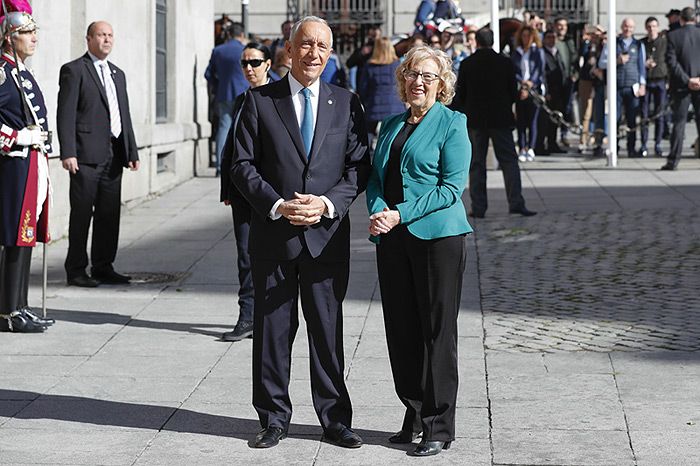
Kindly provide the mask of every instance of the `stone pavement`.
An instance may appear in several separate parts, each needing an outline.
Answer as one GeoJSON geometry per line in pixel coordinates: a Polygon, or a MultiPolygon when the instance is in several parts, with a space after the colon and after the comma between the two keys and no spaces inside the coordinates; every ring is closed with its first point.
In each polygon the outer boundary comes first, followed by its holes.
{"type": "MultiPolygon", "coordinates": [[[[700,302],[697,291],[700,263],[700,160],[684,158],[678,172],[658,172],[662,159],[621,159],[618,169],[604,168],[604,161],[571,156],[540,158],[523,166],[524,193],[529,207],[541,213],[532,219],[508,215],[500,172],[489,172],[490,208],[471,236],[459,323],[460,386],[457,415],[457,439],[451,449],[430,460],[407,457],[405,447],[390,445],[386,438],[399,428],[403,411],[394,394],[384,338],[373,248],[366,238],[364,198],[353,205],[352,265],[344,323],[347,382],[355,410],[354,425],[367,444],[354,452],[323,443],[310,400],[306,335],[302,320],[294,350],[291,392],[295,410],[289,437],[273,450],[254,450],[247,444],[259,427],[251,403],[251,340],[231,344],[218,341],[218,335],[235,323],[236,276],[230,211],[218,203],[218,179],[197,178],[124,212],[117,270],[134,274],[139,281],[130,286],[104,286],[91,290],[65,287],[62,267],[67,241],[59,240],[49,248],[49,314],[59,322],[44,335],[0,334],[0,464],[398,464],[413,463],[483,465],[700,465],[700,302]]],[[[40,251],[35,250],[31,305],[40,306],[40,251]]]]}

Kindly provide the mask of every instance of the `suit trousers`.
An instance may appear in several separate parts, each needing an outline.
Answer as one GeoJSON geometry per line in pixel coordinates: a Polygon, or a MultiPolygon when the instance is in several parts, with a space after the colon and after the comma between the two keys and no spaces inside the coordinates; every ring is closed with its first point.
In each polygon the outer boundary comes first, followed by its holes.
{"type": "Polygon", "coordinates": [[[433,441],[452,441],[455,437],[455,414],[458,383],[457,344],[457,323],[466,253],[464,235],[428,240],[422,240],[412,235],[404,225],[400,225],[381,237],[376,252],[387,342],[395,389],[399,398],[406,408],[402,430],[423,433],[423,439],[433,441]]]}
{"type": "Polygon", "coordinates": [[[679,163],[682,153],[686,122],[690,103],[692,103],[695,114],[695,124],[700,136],[700,91],[691,92],[687,90],[677,90],[672,93],[671,103],[673,127],[671,137],[671,148],[667,162],[676,167],[679,163]]]}
{"type": "Polygon", "coordinates": [[[488,207],[486,182],[487,178],[486,162],[489,139],[492,141],[496,158],[503,174],[507,198],[510,210],[519,210],[525,206],[525,202],[521,192],[521,178],[519,166],[512,135],[512,130],[508,128],[468,128],[469,138],[472,144],[472,159],[469,174],[469,189],[472,211],[479,214],[485,213],[488,207]]]}
{"type": "Polygon", "coordinates": [[[258,260],[252,256],[252,272],[255,296],[253,347],[253,404],[263,428],[278,427],[287,430],[291,419],[292,405],[288,390],[290,377],[292,345],[299,325],[297,304],[300,297],[308,334],[312,400],[317,415],[323,430],[351,427],[352,409],[344,378],[344,365],[342,303],[346,293],[349,276],[349,262],[325,262],[312,258],[305,249],[297,259],[283,262],[258,260]]]}
{"type": "Polygon", "coordinates": [[[251,271],[251,261],[248,249],[251,215],[251,206],[244,200],[236,198],[231,204],[233,222],[237,253],[237,264],[239,284],[238,298],[239,312],[238,321],[253,321],[253,314],[254,298],[253,283],[251,271]]]}
{"type": "Polygon", "coordinates": [[[14,246],[5,246],[2,255],[0,274],[0,314],[8,314],[14,311],[28,306],[28,293],[32,247],[14,246]]]}
{"type": "MultiPolygon", "coordinates": [[[[83,275],[88,264],[87,245],[88,235],[91,219],[93,223],[91,253],[93,270],[111,270],[117,252],[119,233],[121,198],[121,184],[123,168],[112,152],[106,161],[98,165],[79,163],[79,170],[70,176],[70,193],[69,246],[65,266],[68,279],[83,275]]],[[[113,145],[117,143],[113,138],[113,145]]]]}

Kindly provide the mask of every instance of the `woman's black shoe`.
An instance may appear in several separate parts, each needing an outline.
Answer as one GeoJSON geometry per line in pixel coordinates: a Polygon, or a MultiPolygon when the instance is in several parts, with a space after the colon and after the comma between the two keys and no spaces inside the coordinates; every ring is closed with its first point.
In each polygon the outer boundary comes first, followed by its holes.
{"type": "Polygon", "coordinates": [[[412,452],[412,456],[433,456],[439,454],[443,450],[448,450],[451,445],[451,441],[446,442],[438,441],[434,441],[422,440],[416,447],[414,451],[412,452]]]}
{"type": "Polygon", "coordinates": [[[408,444],[413,442],[421,433],[416,433],[409,431],[402,430],[389,437],[389,443],[400,444],[408,444]]]}

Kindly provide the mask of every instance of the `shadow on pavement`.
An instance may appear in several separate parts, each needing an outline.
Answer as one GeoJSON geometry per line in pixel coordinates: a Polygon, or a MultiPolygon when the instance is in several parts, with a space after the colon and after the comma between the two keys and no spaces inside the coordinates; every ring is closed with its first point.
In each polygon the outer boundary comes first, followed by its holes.
{"type": "Polygon", "coordinates": [[[158,329],[192,333],[210,336],[220,337],[222,328],[232,327],[234,322],[232,315],[230,322],[223,324],[191,323],[169,322],[144,320],[127,315],[107,312],[80,311],[60,309],[48,309],[46,314],[60,322],[64,321],[88,325],[106,325],[111,324],[142,328],[158,329]],[[211,328],[216,330],[207,330],[211,328]]]}
{"type": "MultiPolygon", "coordinates": [[[[29,420],[46,419],[96,425],[210,435],[233,438],[249,442],[261,428],[257,420],[202,413],[173,407],[103,400],[74,396],[41,394],[34,392],[7,390],[0,389],[0,400],[26,400],[30,403],[18,413],[10,404],[0,404],[0,416],[29,420]]],[[[395,445],[388,443],[388,437],[394,433],[356,428],[355,431],[362,437],[365,444],[385,446],[393,449],[406,450],[409,446],[395,445]]],[[[289,429],[291,437],[320,436],[321,428],[316,425],[298,424],[292,423],[289,429]]]]}

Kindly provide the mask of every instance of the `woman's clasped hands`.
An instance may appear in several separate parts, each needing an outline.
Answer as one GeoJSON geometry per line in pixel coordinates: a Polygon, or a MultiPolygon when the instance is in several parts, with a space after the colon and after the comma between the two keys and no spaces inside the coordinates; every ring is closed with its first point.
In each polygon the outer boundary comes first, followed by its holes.
{"type": "Polygon", "coordinates": [[[401,222],[399,211],[395,210],[391,210],[386,206],[383,211],[373,214],[369,218],[370,220],[369,231],[372,236],[377,236],[381,234],[386,234],[401,222]]]}

